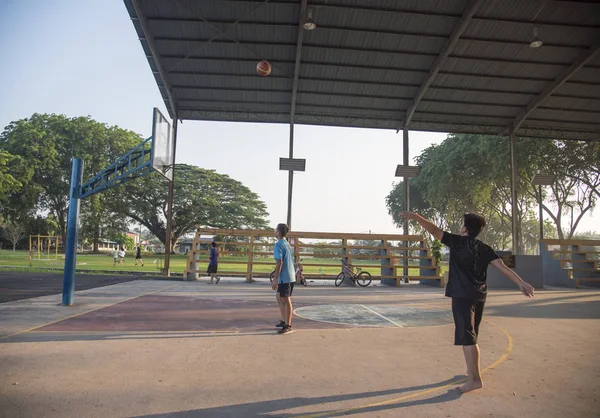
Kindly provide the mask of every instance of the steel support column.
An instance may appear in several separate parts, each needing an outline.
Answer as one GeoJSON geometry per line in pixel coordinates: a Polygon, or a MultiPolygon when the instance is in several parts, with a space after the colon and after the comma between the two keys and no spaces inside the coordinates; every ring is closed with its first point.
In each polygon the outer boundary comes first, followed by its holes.
{"type": "Polygon", "coordinates": [[[509,133],[510,151],[510,169],[511,191],[511,206],[512,228],[512,249],[513,255],[519,254],[518,218],[517,191],[517,172],[515,150],[515,138],[514,133],[509,133]]]}
{"type": "MultiPolygon", "coordinates": [[[[287,218],[287,224],[290,229],[292,228],[292,205],[293,185],[293,181],[294,171],[289,169],[288,174],[288,195],[287,218]]],[[[293,158],[294,136],[294,122],[290,123],[289,146],[289,158],[291,159],[293,158]]]]}
{"type": "MultiPolygon", "coordinates": [[[[407,167],[409,164],[409,132],[406,126],[403,129],[403,165],[407,167]]],[[[410,211],[410,192],[409,177],[404,177],[404,203],[405,211],[410,211]]],[[[409,270],[408,265],[409,265],[408,260],[409,251],[405,249],[404,253],[405,257],[403,261],[404,268],[403,269],[403,275],[407,283],[408,281],[409,270]]],[[[409,221],[405,217],[403,228],[403,235],[409,235],[409,221]]],[[[408,248],[408,241],[406,241],[404,245],[408,248]]]]}
{"type": "MultiPolygon", "coordinates": [[[[69,207],[67,227],[67,241],[65,245],[65,260],[63,285],[62,306],[73,306],[75,283],[76,254],[80,201],[79,195],[82,183],[83,167],[83,162],[81,159],[73,158],[69,207]]],[[[38,243],[37,241],[38,253],[40,250],[40,239],[38,234],[38,243]]]]}
{"type": "MultiPolygon", "coordinates": [[[[293,159],[294,131],[296,104],[298,89],[301,60],[303,40],[304,30],[303,26],[307,17],[307,8],[308,0],[302,0],[300,6],[300,17],[299,21],[297,39],[293,81],[292,86],[292,93],[290,117],[289,153],[289,158],[293,159]]],[[[293,180],[294,174],[292,170],[290,170],[288,176],[288,197],[287,220],[287,224],[290,229],[292,229],[292,208],[293,180]]]]}

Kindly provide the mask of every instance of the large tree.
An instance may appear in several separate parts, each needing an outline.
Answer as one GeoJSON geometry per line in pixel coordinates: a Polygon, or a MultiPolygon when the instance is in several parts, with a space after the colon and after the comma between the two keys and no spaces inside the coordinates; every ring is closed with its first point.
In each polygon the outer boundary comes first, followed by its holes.
{"type": "MultiPolygon", "coordinates": [[[[141,138],[133,132],[116,127],[111,127],[87,117],[69,118],[63,115],[47,114],[34,114],[29,118],[16,121],[9,124],[0,135],[0,149],[22,159],[25,163],[27,171],[22,169],[26,181],[21,181],[22,187],[9,198],[8,212],[12,218],[29,217],[40,211],[49,211],[57,221],[60,235],[66,243],[66,226],[70,186],[71,162],[73,158],[81,158],[84,162],[84,181],[105,167],[139,142],[141,138]]],[[[103,197],[93,197],[82,202],[81,213],[85,225],[84,232],[89,232],[97,249],[98,232],[107,219],[113,219],[115,214],[110,212],[111,205],[107,201],[111,195],[107,194],[103,197]]]]}
{"type": "Polygon", "coordinates": [[[194,166],[181,164],[175,166],[174,193],[174,210],[171,243],[166,243],[166,227],[168,184],[163,177],[156,173],[125,184],[120,191],[122,202],[119,206],[121,213],[143,225],[163,243],[166,249],[172,250],[180,237],[193,230],[195,226],[201,226],[223,228],[263,228],[268,227],[266,205],[255,193],[238,181],[228,176],[194,166]]]}
{"type": "MultiPolygon", "coordinates": [[[[490,221],[484,239],[502,249],[510,244],[511,229],[510,159],[508,140],[502,137],[478,135],[452,134],[442,143],[428,148],[415,160],[422,168],[419,176],[411,180],[411,207],[436,220],[440,225],[456,230],[465,212],[471,211],[483,214],[490,221]]],[[[535,173],[541,172],[556,175],[557,181],[544,197],[544,209],[553,221],[559,238],[568,238],[574,233],[582,217],[591,212],[595,206],[600,175],[598,167],[598,144],[590,143],[521,138],[516,140],[516,154],[518,171],[517,188],[518,198],[517,202],[518,246],[531,248],[531,220],[535,215],[537,207],[537,191],[529,182],[535,173]],[[569,222],[564,217],[573,215],[569,222]]],[[[400,182],[393,189],[387,199],[388,208],[396,223],[400,225],[402,221],[397,218],[397,212],[402,208],[403,196],[403,186],[400,182]]]]}
{"type": "Polygon", "coordinates": [[[18,191],[22,187],[22,183],[12,174],[10,169],[15,163],[21,162],[20,157],[12,155],[5,151],[0,150],[0,198],[5,198],[11,193],[18,191]]]}

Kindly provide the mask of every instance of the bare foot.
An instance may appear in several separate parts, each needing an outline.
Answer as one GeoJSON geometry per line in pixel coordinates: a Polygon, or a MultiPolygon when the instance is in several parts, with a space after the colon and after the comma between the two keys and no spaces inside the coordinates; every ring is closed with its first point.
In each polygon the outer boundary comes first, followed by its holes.
{"type": "Polygon", "coordinates": [[[477,381],[473,380],[468,380],[464,385],[456,387],[456,390],[461,393],[465,393],[476,390],[482,388],[483,384],[481,380],[477,381]]]}

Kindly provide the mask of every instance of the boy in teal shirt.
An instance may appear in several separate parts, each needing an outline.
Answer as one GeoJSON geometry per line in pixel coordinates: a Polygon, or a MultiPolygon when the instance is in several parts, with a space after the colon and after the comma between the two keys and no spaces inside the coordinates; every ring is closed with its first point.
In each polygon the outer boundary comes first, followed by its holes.
{"type": "Polygon", "coordinates": [[[277,290],[276,296],[282,316],[282,320],[275,326],[281,329],[277,332],[280,334],[292,333],[292,306],[291,297],[296,279],[294,272],[294,264],[293,253],[291,247],[285,238],[290,229],[286,224],[280,223],[277,227],[275,231],[275,237],[279,240],[275,243],[274,250],[274,257],[276,261],[275,275],[272,286],[273,290],[277,290]]]}

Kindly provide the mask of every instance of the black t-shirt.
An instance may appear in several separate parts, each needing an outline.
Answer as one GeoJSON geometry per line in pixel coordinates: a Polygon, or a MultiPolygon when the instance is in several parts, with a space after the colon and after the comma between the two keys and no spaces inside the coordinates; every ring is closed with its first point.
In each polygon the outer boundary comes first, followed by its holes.
{"type": "Polygon", "coordinates": [[[485,301],[487,293],[487,269],[490,262],[499,258],[492,248],[475,238],[471,237],[452,234],[444,232],[441,242],[450,248],[450,259],[449,278],[446,290],[446,296],[451,297],[468,299],[474,301],[485,301]]]}

